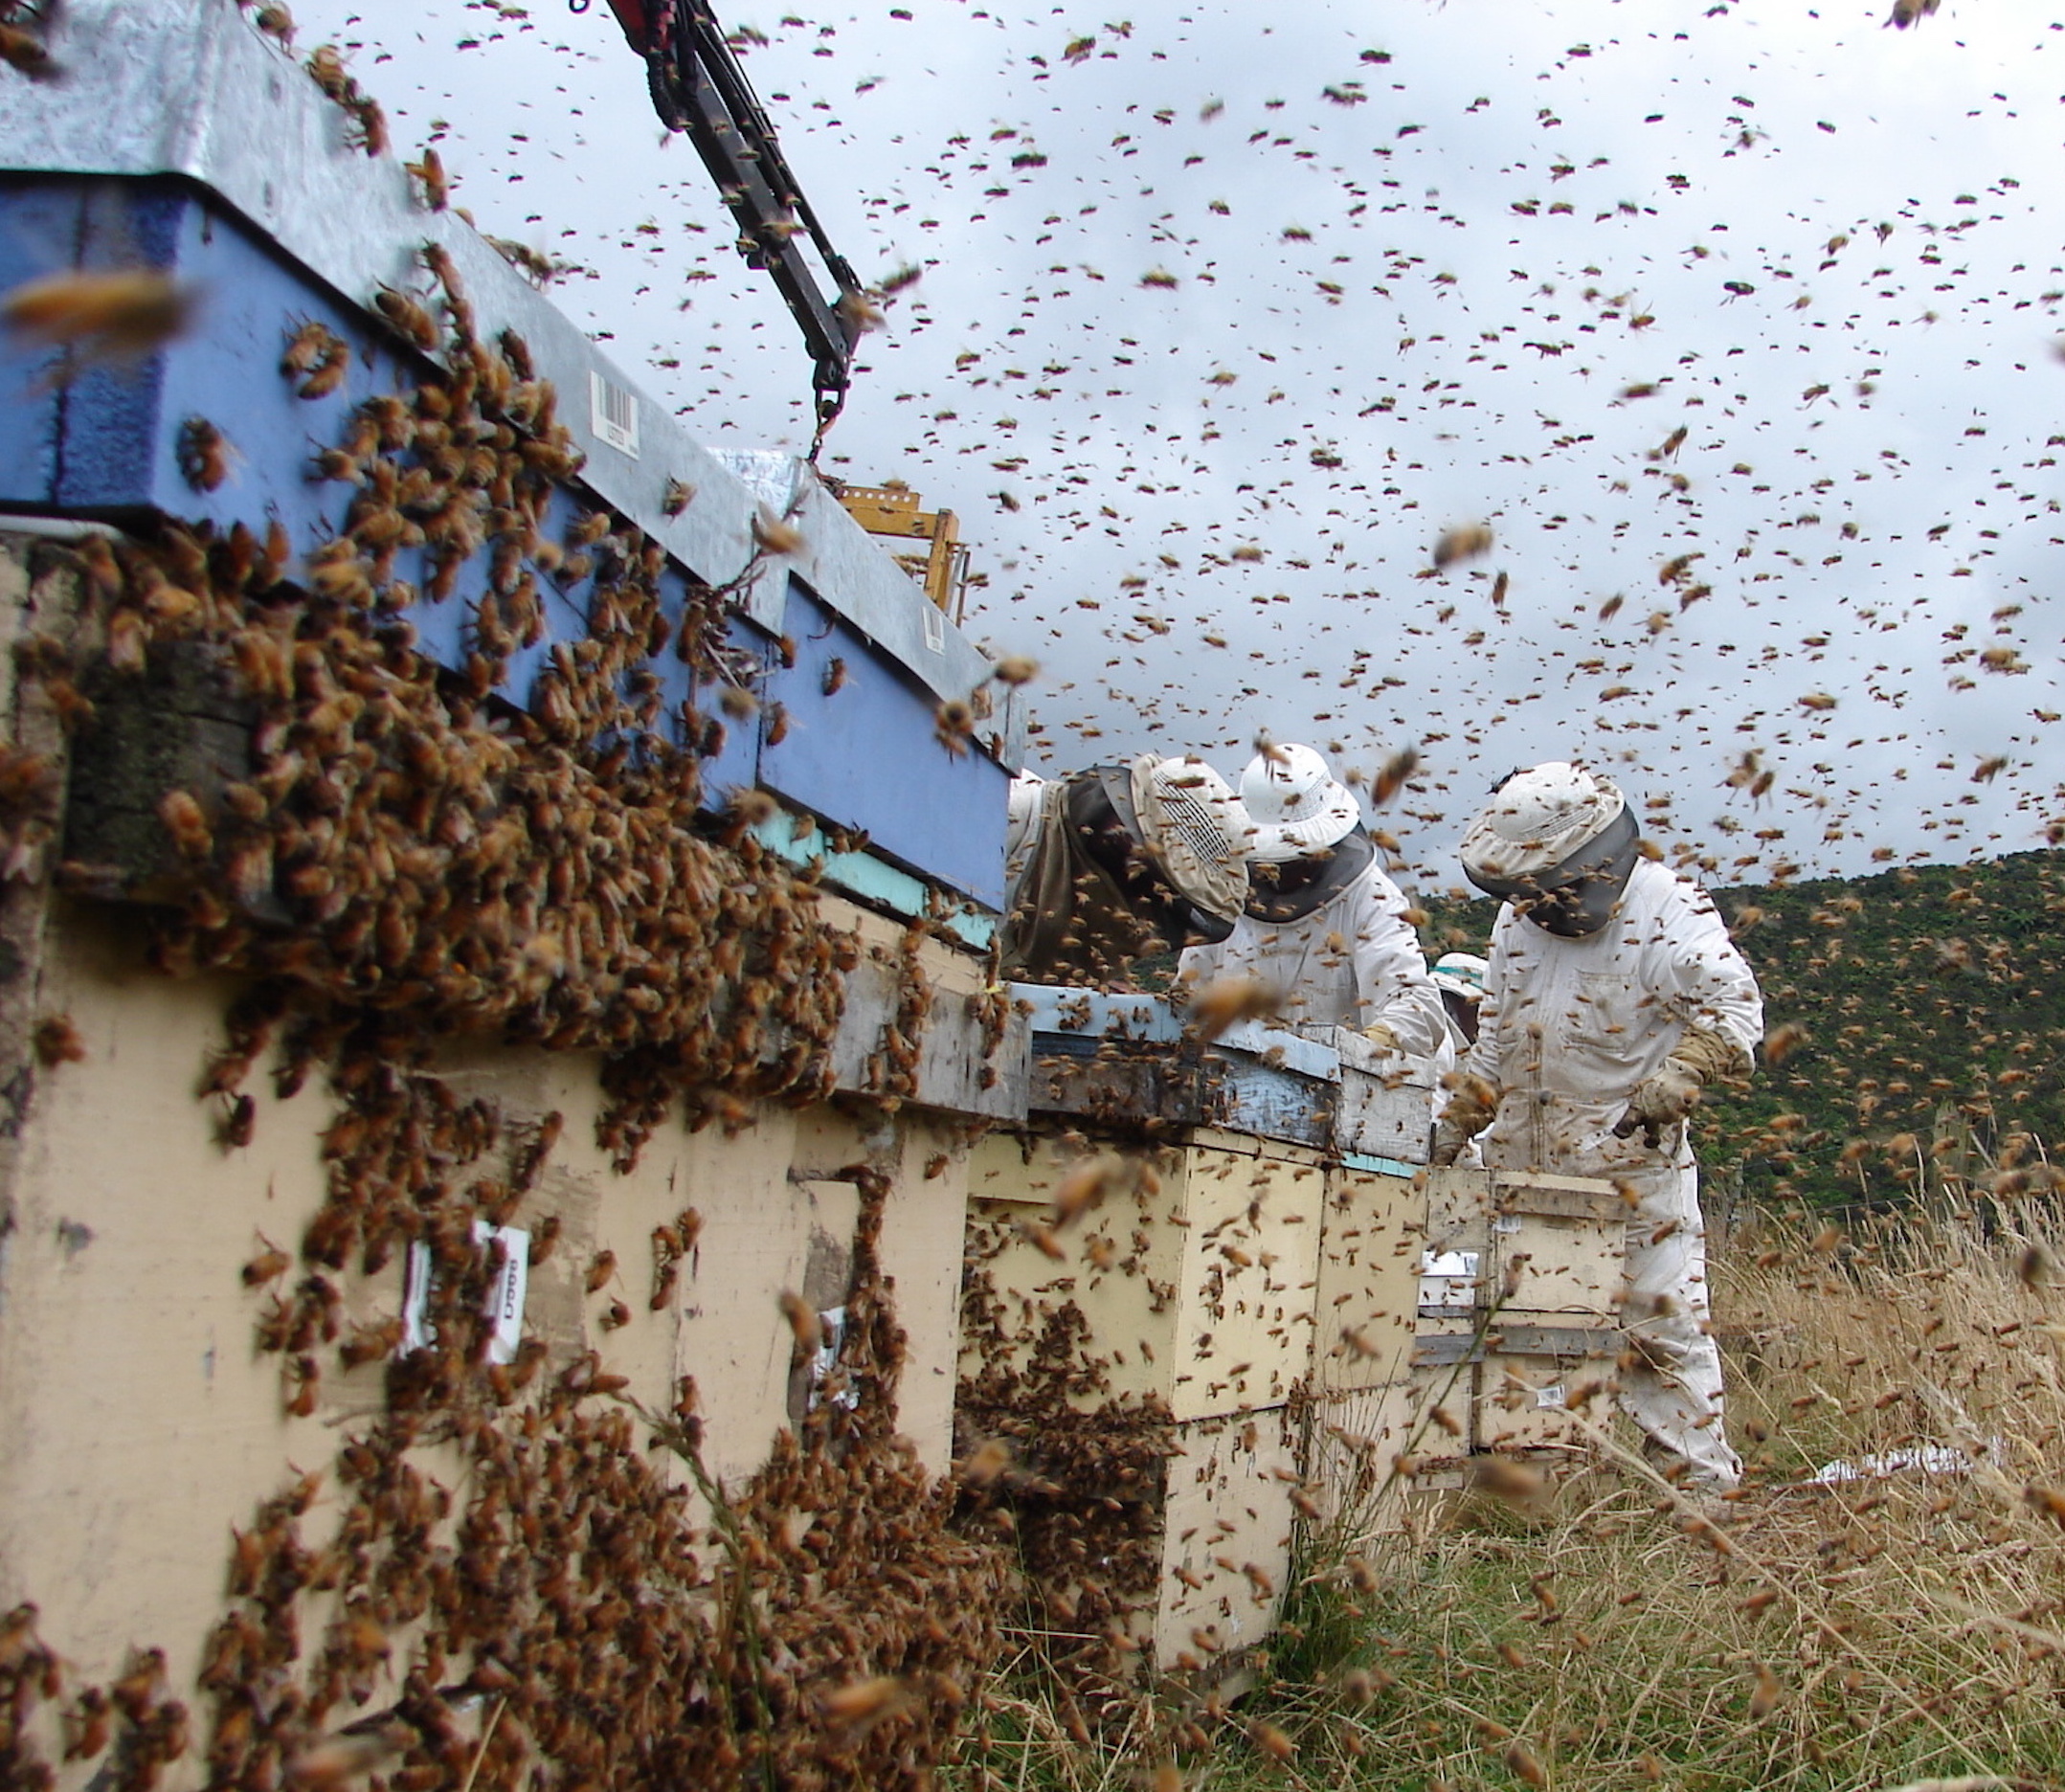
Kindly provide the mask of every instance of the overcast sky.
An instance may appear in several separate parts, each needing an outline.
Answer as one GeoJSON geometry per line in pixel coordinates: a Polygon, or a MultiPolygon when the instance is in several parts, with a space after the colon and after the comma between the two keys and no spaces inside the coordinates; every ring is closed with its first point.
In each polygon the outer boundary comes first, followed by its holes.
{"type": "MultiPolygon", "coordinates": [[[[1719,882],[2028,849],[2065,810],[2057,735],[2065,455],[2064,10],[1955,0],[1907,33],[1883,28],[1888,5],[1610,0],[1021,7],[917,0],[907,5],[719,8],[813,206],[864,279],[924,269],[890,306],[824,454],[827,470],[866,483],[898,477],[958,515],[987,581],[968,617],[979,638],[1040,659],[1041,770],[1143,748],[1201,751],[1237,777],[1258,730],[1320,746],[1355,772],[1417,747],[1420,774],[1377,820],[1425,881],[1454,883],[1453,843],[1495,775],[1542,757],[1583,757],[1624,779],[1660,840],[1711,857],[1719,882]],[[1428,577],[1441,533],[1483,522],[1492,549],[1428,577]]],[[[608,8],[430,1],[375,10],[300,0],[301,46],[341,41],[409,154],[432,134],[479,224],[577,264],[552,290],[714,446],[805,446],[810,364],[773,288],[735,256],[729,219],[685,139],[665,144],[608,8]]]]}

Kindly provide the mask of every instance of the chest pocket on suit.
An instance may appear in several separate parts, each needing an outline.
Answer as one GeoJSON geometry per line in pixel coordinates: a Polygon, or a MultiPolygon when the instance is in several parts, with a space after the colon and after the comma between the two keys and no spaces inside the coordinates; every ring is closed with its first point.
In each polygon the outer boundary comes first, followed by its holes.
{"type": "Polygon", "coordinates": [[[1633,976],[1625,971],[1581,972],[1566,1025],[1569,1042],[1614,1058],[1628,1054],[1647,1019],[1633,976]]]}

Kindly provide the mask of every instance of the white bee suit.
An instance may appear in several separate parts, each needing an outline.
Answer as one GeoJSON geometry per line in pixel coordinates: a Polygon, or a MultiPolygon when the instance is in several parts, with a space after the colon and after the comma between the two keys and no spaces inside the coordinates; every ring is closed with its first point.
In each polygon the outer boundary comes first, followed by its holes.
{"type": "Polygon", "coordinates": [[[1652,1148],[1639,1128],[1625,1139],[1613,1134],[1636,1087],[1663,1067],[1690,1027],[1717,1035],[1748,1056],[1762,1038],[1762,1004],[1754,976],[1706,894],[1656,862],[1636,863],[1610,922],[1590,935],[1560,938],[1504,906],[1494,927],[1478,1038],[1465,1067],[1501,1091],[1495,1117],[1481,1137],[1488,1167],[1613,1178],[1638,1199],[1627,1229],[1623,1317],[1634,1346],[1620,1376],[1619,1402],[1653,1441],[1687,1459],[1694,1481],[1719,1490],[1739,1484],[1742,1467],[1722,1433],[1721,1362],[1712,1335],[1696,1168],[1683,1120],[1666,1127],[1652,1148]]]}
{"type": "Polygon", "coordinates": [[[1309,913],[1292,920],[1264,920],[1244,912],[1225,941],[1184,951],[1179,974],[1195,989],[1224,976],[1251,974],[1276,995],[1283,1022],[1293,1027],[1386,1025],[1406,1056],[1432,1057],[1448,1037],[1445,1011],[1414,930],[1404,917],[1408,907],[1395,884],[1373,862],[1336,893],[1309,913]]]}

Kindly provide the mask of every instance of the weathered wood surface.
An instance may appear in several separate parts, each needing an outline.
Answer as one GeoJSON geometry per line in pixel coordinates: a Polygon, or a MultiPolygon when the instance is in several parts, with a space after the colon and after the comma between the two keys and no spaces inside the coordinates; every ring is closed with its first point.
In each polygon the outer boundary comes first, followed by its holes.
{"type": "Polygon", "coordinates": [[[1428,1156],[1433,1094],[1431,1065],[1384,1052],[1353,1029],[1334,1028],[1315,1038],[1250,1023],[1238,1024],[1207,1042],[1186,1033],[1183,1016],[1165,997],[1017,985],[1012,993],[1030,1010],[1035,1067],[1030,1098],[1033,1109],[1084,1116],[1115,1126],[1209,1125],[1321,1149],[1421,1165],[1428,1156]]]}
{"type": "Polygon", "coordinates": [[[1501,1356],[1577,1360],[1616,1356],[1624,1335],[1618,1327],[1555,1325],[1542,1318],[1493,1322],[1487,1331],[1422,1332],[1415,1339],[1413,1360],[1414,1367],[1440,1367],[1501,1356]]]}
{"type": "Polygon", "coordinates": [[[847,974],[845,1004],[831,1052],[837,1087],[841,1092],[894,1096],[932,1109],[999,1120],[1021,1120],[1027,1110],[1030,1034],[1024,1016],[1007,1011],[996,1051],[986,1051],[979,997],[936,990],[917,1029],[915,1062],[907,1064],[910,1045],[899,1024],[903,987],[896,966],[867,959],[847,974]]]}
{"type": "MultiPolygon", "coordinates": [[[[223,790],[250,775],[256,706],[236,690],[234,668],[202,642],[161,643],[140,671],[121,672],[99,663],[85,679],[83,693],[94,706],[92,718],[75,734],[65,823],[65,858],[89,871],[92,893],[113,900],[168,903],[191,889],[195,867],[181,853],[159,811],[173,791],[191,795],[212,829],[223,821],[223,790]]],[[[250,907],[253,918],[278,923],[288,918],[278,899],[268,897],[250,907]]]]}
{"type": "MultiPolygon", "coordinates": [[[[119,673],[101,667],[88,683],[94,716],[76,735],[66,807],[64,855],[74,868],[74,888],[108,901],[175,903],[192,889],[196,863],[183,857],[160,812],[168,794],[181,791],[193,798],[212,829],[231,825],[222,796],[227,786],[250,776],[256,706],[237,689],[233,668],[202,644],[156,647],[143,671],[119,673]]],[[[869,958],[849,973],[842,1019],[832,1048],[836,1088],[842,1093],[892,1096],[942,1110],[1001,1120],[1021,1119],[1026,1111],[1030,1033],[1027,1019],[1008,1005],[997,1049],[988,1051],[976,997],[937,988],[915,1032],[914,1049],[898,1025],[904,994],[897,966],[869,958]]],[[[292,919],[284,904],[270,890],[242,904],[252,921],[282,927],[292,919]]]]}

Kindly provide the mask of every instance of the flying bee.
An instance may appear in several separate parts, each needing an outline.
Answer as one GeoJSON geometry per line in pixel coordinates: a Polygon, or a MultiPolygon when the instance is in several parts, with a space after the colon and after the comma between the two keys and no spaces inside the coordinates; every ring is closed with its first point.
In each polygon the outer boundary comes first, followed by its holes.
{"type": "Polygon", "coordinates": [[[949,699],[938,705],[934,711],[935,738],[949,752],[957,757],[965,755],[974,734],[976,716],[973,706],[963,699],[949,699]]]}
{"type": "Polygon", "coordinates": [[[1455,562],[1488,552],[1494,544],[1493,531],[1483,523],[1456,527],[1447,531],[1437,540],[1432,552],[1432,564],[1437,570],[1446,568],[1455,562]]]}
{"type": "Polygon", "coordinates": [[[1387,804],[1407,782],[1419,766],[1420,758],[1417,749],[1408,747],[1391,755],[1379,769],[1372,781],[1372,800],[1380,806],[1387,804]]]}
{"type": "Polygon", "coordinates": [[[17,72],[33,79],[55,80],[61,78],[64,71],[51,55],[42,39],[32,32],[15,25],[0,23],[0,57],[17,72]]]}
{"type": "Polygon", "coordinates": [[[82,1062],[87,1055],[82,1038],[76,1024],[64,1014],[53,1014],[43,1018],[34,1028],[34,1044],[38,1061],[48,1069],[65,1062],[82,1062]]]}
{"type": "Polygon", "coordinates": [[[793,554],[798,552],[804,545],[804,536],[799,529],[763,505],[755,513],[752,521],[752,532],[761,550],[770,555],[793,554]]]}
{"type": "Polygon", "coordinates": [[[141,358],[188,331],[196,319],[199,288],[178,282],[156,268],[131,268],[99,272],[64,272],[25,282],[0,297],[0,322],[33,346],[75,347],[85,362],[141,358]]]}

